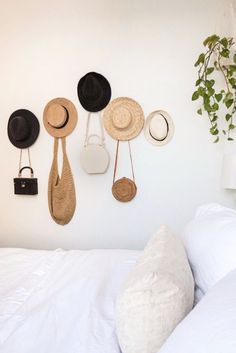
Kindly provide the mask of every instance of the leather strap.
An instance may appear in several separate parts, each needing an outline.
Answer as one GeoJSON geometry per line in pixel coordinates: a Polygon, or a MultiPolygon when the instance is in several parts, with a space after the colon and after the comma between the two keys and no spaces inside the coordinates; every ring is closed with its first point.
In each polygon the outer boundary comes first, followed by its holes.
{"type": "MultiPolygon", "coordinates": [[[[119,146],[119,142],[121,141],[117,140],[116,154],[115,159],[114,171],[113,178],[113,185],[115,182],[116,172],[117,170],[118,158],[119,146]]],[[[132,172],[132,176],[134,183],[135,181],[134,171],[133,164],[132,155],[131,150],[130,141],[128,140],[129,153],[131,165],[132,172]]]]}
{"type": "Polygon", "coordinates": [[[100,144],[101,146],[105,146],[105,138],[103,126],[102,121],[101,112],[98,112],[99,118],[99,122],[101,134],[101,136],[94,134],[89,136],[89,128],[91,116],[92,113],[90,112],[88,112],[87,118],[86,131],[84,145],[85,148],[87,146],[89,142],[89,138],[92,136],[96,136],[100,139],[101,143],[100,144]]]}

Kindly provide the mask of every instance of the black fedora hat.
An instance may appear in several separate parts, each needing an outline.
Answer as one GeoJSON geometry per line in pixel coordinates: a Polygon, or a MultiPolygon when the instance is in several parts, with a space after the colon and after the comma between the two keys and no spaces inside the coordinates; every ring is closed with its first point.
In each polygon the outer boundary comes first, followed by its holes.
{"type": "Polygon", "coordinates": [[[89,72],[79,80],[77,88],[78,96],[80,102],[84,109],[91,112],[96,112],[100,111],[105,108],[108,104],[111,98],[111,88],[109,83],[107,79],[102,75],[98,73],[94,72],[89,72]]]}
{"type": "Polygon", "coordinates": [[[24,109],[19,109],[12,113],[9,119],[8,124],[8,135],[9,139],[14,146],[22,149],[30,147],[36,140],[39,134],[40,127],[39,122],[37,118],[31,111],[24,109]]]}

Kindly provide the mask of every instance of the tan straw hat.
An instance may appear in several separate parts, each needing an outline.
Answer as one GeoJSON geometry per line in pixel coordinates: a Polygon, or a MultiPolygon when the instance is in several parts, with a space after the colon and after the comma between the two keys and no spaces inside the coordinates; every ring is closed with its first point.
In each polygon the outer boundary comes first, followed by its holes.
{"type": "Polygon", "coordinates": [[[70,134],[74,129],[77,123],[77,112],[75,107],[72,102],[65,98],[55,98],[49,102],[46,106],[44,110],[44,115],[43,117],[44,125],[49,134],[55,137],[59,138],[64,137],[70,134]]]}
{"type": "Polygon", "coordinates": [[[145,122],[144,130],[144,134],[148,142],[149,142],[157,146],[161,146],[167,144],[173,138],[174,132],[174,124],[172,119],[168,113],[162,110],[158,110],[151,113],[150,113],[145,122]]]}
{"type": "Polygon", "coordinates": [[[122,141],[130,140],[136,137],[141,131],[143,127],[144,123],[144,116],[143,111],[140,105],[134,100],[130,98],[126,97],[120,97],[111,101],[105,109],[103,117],[104,119],[104,125],[106,130],[111,137],[116,140],[124,140],[122,141]]]}

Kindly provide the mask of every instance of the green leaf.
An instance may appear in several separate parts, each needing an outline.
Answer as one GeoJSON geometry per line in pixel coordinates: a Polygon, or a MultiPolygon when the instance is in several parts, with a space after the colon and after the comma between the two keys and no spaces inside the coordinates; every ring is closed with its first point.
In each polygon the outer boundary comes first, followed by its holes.
{"type": "Polygon", "coordinates": [[[210,129],[210,133],[214,133],[217,127],[217,123],[214,123],[210,129]]]}
{"type": "Polygon", "coordinates": [[[201,53],[198,58],[195,64],[194,65],[196,68],[199,64],[204,63],[205,58],[205,54],[203,53],[201,53]]]}
{"type": "Polygon", "coordinates": [[[205,94],[205,88],[204,88],[200,86],[197,91],[198,91],[199,95],[200,96],[204,96],[205,94]]]}
{"type": "Polygon", "coordinates": [[[227,140],[230,141],[234,141],[234,139],[230,137],[228,137],[227,140]]]}
{"type": "Polygon", "coordinates": [[[233,72],[235,72],[236,70],[236,65],[229,65],[229,69],[233,72]]]}
{"type": "Polygon", "coordinates": [[[226,58],[229,58],[230,51],[228,49],[224,49],[220,52],[221,56],[222,56],[226,58]]]}
{"type": "Polygon", "coordinates": [[[202,81],[202,79],[198,79],[195,84],[195,86],[199,86],[202,81]]]}
{"type": "Polygon", "coordinates": [[[219,36],[218,36],[214,34],[215,35],[210,36],[205,39],[203,43],[205,45],[203,46],[208,46],[210,47],[216,43],[220,39],[219,36]]]}
{"type": "Polygon", "coordinates": [[[214,130],[210,129],[210,133],[215,136],[216,135],[218,135],[219,131],[217,128],[214,130]]]}
{"type": "Polygon", "coordinates": [[[223,134],[226,135],[226,131],[224,130],[222,130],[223,134]]]}
{"type": "Polygon", "coordinates": [[[212,73],[213,73],[214,69],[215,71],[214,67],[209,67],[208,69],[207,67],[206,74],[209,75],[212,73]]]}
{"type": "Polygon", "coordinates": [[[233,57],[233,60],[235,64],[236,62],[236,52],[233,57]]]}
{"type": "Polygon", "coordinates": [[[213,111],[212,110],[212,109],[209,103],[208,102],[204,102],[204,108],[208,113],[213,111]]]}
{"type": "Polygon", "coordinates": [[[230,114],[226,114],[225,118],[227,122],[231,119],[232,115],[230,114]]]}
{"type": "Polygon", "coordinates": [[[208,88],[208,94],[209,96],[213,96],[215,92],[216,91],[212,88],[208,88]]]}
{"type": "Polygon", "coordinates": [[[226,107],[229,108],[233,103],[233,99],[229,99],[231,100],[227,100],[225,103],[226,107]]]}
{"type": "Polygon", "coordinates": [[[217,136],[217,137],[214,141],[214,143],[217,143],[219,140],[219,136],[217,136]]]}
{"type": "Polygon", "coordinates": [[[212,107],[212,111],[217,111],[219,109],[219,105],[216,103],[214,103],[212,107]]]}
{"type": "Polygon", "coordinates": [[[233,98],[233,94],[231,92],[227,92],[226,96],[225,97],[224,101],[231,100],[233,98]]]}
{"type": "Polygon", "coordinates": [[[213,124],[211,128],[210,127],[210,132],[214,131],[217,126],[217,123],[213,124]]]}
{"type": "Polygon", "coordinates": [[[207,112],[211,112],[212,110],[210,103],[210,99],[208,95],[206,94],[204,94],[203,98],[203,102],[204,108],[207,112]]]}
{"type": "Polygon", "coordinates": [[[218,103],[219,102],[223,99],[222,98],[223,96],[220,92],[219,94],[215,94],[215,97],[218,103]]]}
{"type": "Polygon", "coordinates": [[[218,117],[215,113],[213,117],[211,120],[211,122],[215,122],[218,118],[218,117]]]}
{"type": "Polygon", "coordinates": [[[205,84],[207,88],[211,88],[212,86],[212,84],[210,80],[206,80],[205,83],[205,84]]]}
{"type": "Polygon", "coordinates": [[[199,115],[202,115],[202,109],[198,109],[197,112],[199,115]]]}
{"type": "Polygon", "coordinates": [[[230,77],[229,82],[233,88],[236,84],[236,79],[235,78],[231,78],[230,77]]]}
{"type": "Polygon", "coordinates": [[[206,87],[209,88],[213,87],[215,83],[215,80],[206,80],[205,83],[206,87]]]}
{"type": "Polygon", "coordinates": [[[195,91],[192,96],[192,101],[197,100],[199,98],[199,94],[198,91],[195,91]]]}
{"type": "Polygon", "coordinates": [[[236,125],[232,124],[229,125],[229,130],[231,130],[235,129],[236,125]]]}
{"type": "Polygon", "coordinates": [[[218,70],[219,68],[218,62],[216,60],[214,63],[215,68],[218,70]]]}
{"type": "Polygon", "coordinates": [[[220,42],[226,49],[228,45],[228,42],[227,37],[226,39],[225,37],[221,39],[220,42]]]}

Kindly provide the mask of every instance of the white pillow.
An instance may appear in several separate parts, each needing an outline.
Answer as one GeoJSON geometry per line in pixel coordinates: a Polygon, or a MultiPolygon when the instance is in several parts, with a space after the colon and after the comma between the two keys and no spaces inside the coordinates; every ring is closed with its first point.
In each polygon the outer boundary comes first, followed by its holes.
{"type": "Polygon", "coordinates": [[[216,204],[203,205],[198,209],[194,219],[188,224],[184,232],[184,243],[197,286],[201,291],[204,294],[219,280],[236,267],[236,211],[216,204]]]}
{"type": "Polygon", "coordinates": [[[156,353],[166,339],[175,327],[192,308],[194,287],[193,278],[184,248],[181,239],[174,237],[164,225],[151,239],[148,243],[143,253],[134,268],[129,275],[124,287],[124,290],[118,298],[117,307],[117,333],[120,346],[123,353],[156,353]]]}
{"type": "Polygon", "coordinates": [[[236,353],[236,270],[233,270],[210,290],[183,321],[179,324],[158,353],[236,353]]]}

